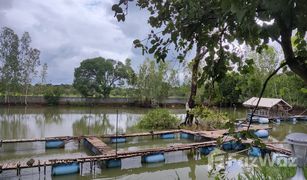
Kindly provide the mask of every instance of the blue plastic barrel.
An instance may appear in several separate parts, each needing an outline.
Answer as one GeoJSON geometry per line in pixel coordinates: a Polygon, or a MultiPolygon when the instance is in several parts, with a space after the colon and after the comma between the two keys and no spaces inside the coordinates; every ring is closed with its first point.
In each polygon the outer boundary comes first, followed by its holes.
{"type": "Polygon", "coordinates": [[[270,135],[269,134],[268,130],[258,130],[254,133],[257,137],[262,138],[266,138],[270,135]]]}
{"type": "Polygon", "coordinates": [[[193,135],[192,134],[184,133],[180,133],[180,138],[183,139],[193,139],[193,135]]]}
{"type": "Polygon", "coordinates": [[[65,142],[61,140],[47,140],[45,143],[45,148],[49,149],[54,148],[63,148],[65,146],[65,142]]]}
{"type": "Polygon", "coordinates": [[[161,134],[160,137],[162,139],[174,139],[175,138],[175,134],[173,133],[168,133],[164,134],[161,134]]]}
{"type": "Polygon", "coordinates": [[[261,155],[261,149],[257,147],[251,147],[248,152],[248,155],[251,156],[256,157],[260,157],[261,155]]]}
{"type": "Polygon", "coordinates": [[[79,167],[79,163],[75,162],[74,163],[62,164],[57,164],[52,166],[52,175],[64,175],[69,174],[78,173],[80,169],[79,167]]]}
{"type": "Polygon", "coordinates": [[[215,149],[215,147],[214,146],[210,146],[208,147],[204,147],[200,148],[200,152],[205,155],[211,154],[209,153],[215,149]]]}
{"type": "Polygon", "coordinates": [[[106,163],[107,168],[112,168],[121,167],[121,160],[119,159],[114,159],[110,160],[107,160],[106,163]]]}
{"type": "Polygon", "coordinates": [[[222,144],[222,149],[225,150],[233,150],[233,142],[231,141],[227,142],[226,142],[222,144]]]}
{"type": "Polygon", "coordinates": [[[268,124],[269,123],[269,119],[268,118],[260,117],[258,121],[260,124],[268,124]]]}
{"type": "Polygon", "coordinates": [[[119,138],[111,138],[111,143],[125,143],[126,142],[126,138],[125,137],[121,137],[119,138]]]}
{"type": "Polygon", "coordinates": [[[157,153],[159,154],[154,154],[145,156],[144,161],[147,163],[152,163],[163,162],[165,159],[163,154],[161,153],[157,153]]]}

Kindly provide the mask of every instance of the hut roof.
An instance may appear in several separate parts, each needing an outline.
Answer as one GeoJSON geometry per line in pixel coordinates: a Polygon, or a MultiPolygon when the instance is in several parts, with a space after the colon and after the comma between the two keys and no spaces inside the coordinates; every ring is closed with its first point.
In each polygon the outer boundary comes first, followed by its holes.
{"type": "MultiPolygon", "coordinates": [[[[293,107],[287,103],[287,102],[282,99],[272,98],[261,98],[258,107],[265,108],[271,108],[276,105],[283,107],[285,109],[290,109],[293,107]]],[[[255,107],[257,103],[259,98],[255,97],[253,97],[243,103],[243,106],[248,107],[255,107]]]]}

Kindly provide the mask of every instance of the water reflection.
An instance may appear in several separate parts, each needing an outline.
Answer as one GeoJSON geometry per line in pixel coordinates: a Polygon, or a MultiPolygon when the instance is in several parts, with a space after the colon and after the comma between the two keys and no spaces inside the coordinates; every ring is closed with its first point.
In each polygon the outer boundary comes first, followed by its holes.
{"type": "MultiPolygon", "coordinates": [[[[49,108],[51,107],[43,108],[26,108],[15,107],[11,108],[6,108],[0,109],[0,139],[7,139],[30,138],[36,138],[50,136],[73,135],[102,134],[115,133],[116,118],[117,116],[116,111],[111,109],[93,108],[90,112],[89,108],[49,108]]],[[[144,111],[144,110],[138,111],[134,109],[121,109],[118,114],[119,126],[118,133],[125,133],[135,124],[144,111]]]]}
{"type": "Polygon", "coordinates": [[[98,135],[107,134],[114,131],[114,127],[110,122],[107,114],[103,113],[105,114],[84,115],[80,118],[80,120],[75,121],[72,126],[73,130],[73,135],[79,135],[94,134],[98,135]]]}

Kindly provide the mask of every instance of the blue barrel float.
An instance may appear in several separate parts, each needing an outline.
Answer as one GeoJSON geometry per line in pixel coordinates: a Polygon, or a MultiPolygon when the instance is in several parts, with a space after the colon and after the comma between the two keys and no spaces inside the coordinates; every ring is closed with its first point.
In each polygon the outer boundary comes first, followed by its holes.
{"type": "Polygon", "coordinates": [[[232,150],[232,146],[233,142],[231,141],[227,142],[226,142],[222,144],[222,149],[225,150],[232,150]]]}
{"type": "Polygon", "coordinates": [[[180,138],[183,139],[194,139],[194,135],[186,133],[180,133],[180,138]]]}
{"type": "Polygon", "coordinates": [[[206,155],[211,154],[209,153],[215,149],[215,147],[213,146],[207,146],[209,147],[204,147],[200,148],[200,153],[206,155]]]}
{"type": "Polygon", "coordinates": [[[269,119],[268,118],[260,117],[258,120],[259,123],[262,124],[268,124],[269,123],[269,119]]]}
{"type": "Polygon", "coordinates": [[[58,148],[64,148],[65,144],[66,143],[62,140],[46,140],[45,144],[45,148],[47,149],[58,148]]]}
{"type": "Polygon", "coordinates": [[[119,137],[117,138],[111,138],[111,143],[125,143],[126,142],[126,138],[124,137],[119,137]]]}
{"type": "Polygon", "coordinates": [[[254,157],[260,157],[262,154],[261,149],[257,147],[251,147],[248,152],[248,155],[254,157]]]}
{"type": "Polygon", "coordinates": [[[270,135],[269,134],[268,130],[261,129],[263,130],[257,130],[254,134],[259,138],[266,138],[270,135]]]}
{"type": "Polygon", "coordinates": [[[245,148],[245,145],[239,142],[231,141],[227,142],[226,142],[222,144],[222,149],[227,151],[228,150],[241,150],[245,148]]]}
{"type": "Polygon", "coordinates": [[[162,139],[174,139],[175,138],[175,134],[173,133],[168,133],[164,134],[161,134],[160,137],[162,139]]]}
{"type": "Polygon", "coordinates": [[[69,163],[63,164],[65,163],[60,164],[56,164],[52,166],[52,170],[51,170],[52,175],[63,175],[77,173],[80,171],[79,163],[75,162],[71,163],[69,163]]]}
{"type": "Polygon", "coordinates": [[[110,159],[112,160],[107,160],[106,163],[106,167],[108,168],[112,168],[121,167],[121,159],[110,159]]]}
{"type": "Polygon", "coordinates": [[[164,162],[165,160],[165,158],[163,154],[161,153],[158,153],[154,154],[148,155],[144,157],[144,161],[147,163],[151,163],[164,162]]]}

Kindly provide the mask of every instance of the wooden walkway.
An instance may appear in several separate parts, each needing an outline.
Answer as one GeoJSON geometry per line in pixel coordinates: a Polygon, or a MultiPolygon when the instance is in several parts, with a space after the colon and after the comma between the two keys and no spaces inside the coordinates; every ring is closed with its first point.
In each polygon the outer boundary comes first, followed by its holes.
{"type": "Polygon", "coordinates": [[[0,140],[0,143],[4,144],[15,143],[20,143],[37,142],[42,142],[50,140],[60,140],[65,141],[76,140],[80,140],[86,137],[94,137],[92,136],[55,136],[53,137],[37,138],[21,139],[2,140],[0,140]]]}
{"type": "Polygon", "coordinates": [[[123,134],[115,135],[117,134],[103,135],[91,135],[73,136],[59,136],[40,138],[19,139],[1,140],[0,139],[0,144],[17,143],[39,142],[41,141],[42,142],[50,140],[60,140],[67,141],[76,140],[80,140],[89,137],[111,138],[119,137],[117,138],[124,137],[128,137],[147,136],[152,136],[164,134],[169,133],[178,133],[182,131],[176,129],[176,130],[158,131],[147,132],[137,133],[127,134],[123,134]]]}
{"type": "Polygon", "coordinates": [[[102,138],[114,138],[118,137],[116,138],[127,137],[133,137],[148,136],[152,136],[165,134],[172,133],[179,133],[183,131],[179,129],[177,129],[175,130],[160,131],[144,132],[138,133],[126,134],[122,134],[117,135],[115,134],[99,136],[102,138]]]}
{"type": "MultiPolygon", "coordinates": [[[[217,139],[224,136],[229,134],[229,130],[227,129],[220,129],[222,130],[205,131],[198,131],[198,134],[201,136],[211,139],[217,139]]],[[[270,127],[266,125],[251,125],[250,130],[255,130],[270,129],[270,127]]],[[[236,127],[235,132],[247,131],[247,127],[245,126],[237,128],[236,127]]]]}
{"type": "Polygon", "coordinates": [[[10,170],[26,168],[42,167],[47,166],[51,166],[55,164],[61,163],[80,162],[78,163],[90,162],[108,160],[113,159],[126,158],[138,156],[145,156],[150,154],[167,152],[180,151],[186,150],[195,149],[202,147],[212,146],[216,145],[216,141],[209,141],[207,142],[203,142],[186,144],[176,145],[168,147],[164,147],[145,149],[144,150],[119,152],[117,154],[113,151],[108,151],[108,154],[104,154],[100,155],[83,157],[76,158],[56,159],[52,159],[42,162],[36,161],[30,166],[27,165],[26,162],[16,163],[8,163],[1,165],[0,166],[2,170],[10,170]]]}
{"type": "Polygon", "coordinates": [[[88,143],[89,148],[94,154],[98,155],[110,153],[111,151],[113,152],[114,150],[100,139],[96,137],[88,137],[83,140],[87,142],[84,144],[88,143]]]}

